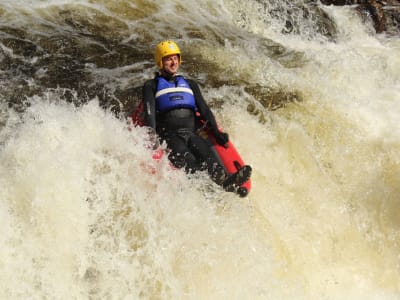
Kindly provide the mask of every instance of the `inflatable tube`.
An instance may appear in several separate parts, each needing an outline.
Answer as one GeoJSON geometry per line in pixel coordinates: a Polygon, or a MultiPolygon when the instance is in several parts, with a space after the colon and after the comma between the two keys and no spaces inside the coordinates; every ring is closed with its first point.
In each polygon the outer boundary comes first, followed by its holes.
{"type": "MultiPolygon", "coordinates": [[[[198,121],[198,132],[201,137],[208,140],[209,144],[213,151],[217,159],[225,169],[228,174],[236,173],[239,169],[245,165],[241,157],[231,140],[224,146],[217,143],[214,134],[212,130],[206,126],[206,122],[202,119],[199,113],[196,114],[198,121]]],[[[144,105],[142,101],[141,101],[132,116],[133,123],[137,126],[145,126],[144,117],[144,105]]],[[[235,191],[239,196],[243,197],[247,196],[250,191],[251,187],[251,178],[245,182],[245,183],[238,187],[235,191]]],[[[157,149],[153,155],[153,159],[158,160],[163,156],[157,149]]]]}
{"type": "MultiPolygon", "coordinates": [[[[198,130],[200,136],[209,140],[211,146],[217,158],[224,167],[226,172],[230,174],[236,173],[239,169],[245,165],[243,160],[238,152],[236,148],[230,139],[226,145],[221,145],[217,142],[214,134],[212,130],[206,126],[204,126],[205,122],[201,118],[200,114],[197,114],[200,124],[202,124],[198,130]]],[[[251,187],[251,179],[249,179],[243,184],[237,188],[236,193],[243,197],[247,196],[250,191],[251,187]]]]}

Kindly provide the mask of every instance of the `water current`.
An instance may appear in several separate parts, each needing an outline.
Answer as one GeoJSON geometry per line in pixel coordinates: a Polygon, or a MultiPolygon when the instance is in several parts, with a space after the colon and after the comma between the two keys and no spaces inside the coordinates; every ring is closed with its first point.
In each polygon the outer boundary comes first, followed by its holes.
{"type": "Polygon", "coordinates": [[[28,0],[0,0],[0,263],[0,299],[364,299],[400,299],[400,40],[398,36],[375,33],[372,24],[363,20],[352,7],[323,6],[318,1],[230,0],[180,0],[162,1],[140,0],[28,0]],[[246,199],[225,192],[200,173],[191,176],[170,168],[167,160],[153,161],[146,129],[132,126],[128,117],[140,99],[141,86],[156,70],[152,56],[154,46],[163,39],[173,39],[181,46],[183,62],[181,73],[198,81],[221,126],[227,131],[245,161],[253,167],[252,190],[246,199]]]}

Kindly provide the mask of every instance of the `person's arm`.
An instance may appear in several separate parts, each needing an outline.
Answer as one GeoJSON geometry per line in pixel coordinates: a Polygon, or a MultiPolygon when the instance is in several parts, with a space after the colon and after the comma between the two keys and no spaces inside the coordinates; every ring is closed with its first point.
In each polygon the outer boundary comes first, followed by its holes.
{"type": "Polygon", "coordinates": [[[203,119],[207,121],[209,126],[215,131],[219,130],[218,129],[217,123],[213,113],[212,112],[209,108],[201,93],[200,89],[198,85],[195,81],[188,79],[186,79],[190,86],[194,94],[195,99],[198,110],[203,119]]]}
{"type": "Polygon", "coordinates": [[[208,122],[208,125],[214,132],[215,137],[218,143],[222,145],[226,145],[229,141],[229,137],[227,133],[221,132],[219,129],[215,118],[214,115],[208,106],[202,95],[199,87],[195,81],[186,79],[190,86],[194,94],[194,95],[196,102],[197,107],[200,114],[205,121],[208,122]]]}
{"type": "Polygon", "coordinates": [[[143,86],[142,91],[142,96],[144,107],[144,119],[146,126],[148,126],[154,129],[155,132],[156,128],[156,110],[155,91],[156,87],[155,80],[147,80],[143,86]]]}

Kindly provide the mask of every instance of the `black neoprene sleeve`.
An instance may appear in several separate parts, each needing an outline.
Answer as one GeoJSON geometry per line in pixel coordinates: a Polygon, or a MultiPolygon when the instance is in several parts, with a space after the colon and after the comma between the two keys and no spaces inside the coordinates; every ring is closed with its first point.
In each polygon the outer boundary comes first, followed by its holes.
{"type": "Polygon", "coordinates": [[[210,127],[216,132],[218,131],[218,128],[216,120],[212,112],[209,108],[201,93],[200,89],[198,85],[195,81],[189,79],[185,79],[189,84],[194,94],[195,99],[198,110],[204,120],[208,121],[210,127]]]}

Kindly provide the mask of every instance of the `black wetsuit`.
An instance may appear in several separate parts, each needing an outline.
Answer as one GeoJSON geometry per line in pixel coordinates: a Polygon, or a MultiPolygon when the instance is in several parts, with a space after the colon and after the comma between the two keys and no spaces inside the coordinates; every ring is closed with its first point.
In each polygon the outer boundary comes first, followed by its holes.
{"type": "MultiPolygon", "coordinates": [[[[162,140],[166,141],[168,147],[171,151],[169,155],[169,159],[176,167],[180,168],[185,167],[185,170],[192,173],[197,171],[208,170],[211,177],[217,184],[222,184],[226,177],[225,171],[218,161],[213,153],[209,144],[197,134],[196,125],[196,116],[194,110],[187,108],[179,108],[170,110],[162,113],[158,112],[155,96],[157,89],[157,75],[154,79],[146,81],[143,87],[143,96],[145,119],[145,124],[154,129],[162,140]]],[[[219,132],[215,118],[205,101],[196,82],[185,78],[190,87],[193,92],[198,111],[202,117],[213,130],[218,134],[219,132]]],[[[167,78],[163,77],[170,82],[174,82],[176,77],[167,78]]]]}

